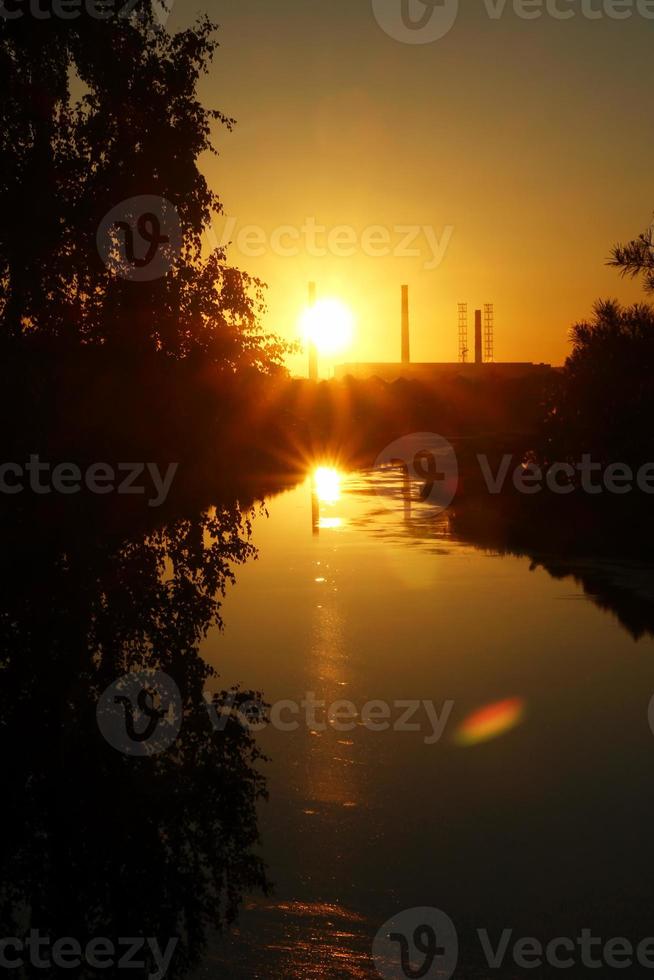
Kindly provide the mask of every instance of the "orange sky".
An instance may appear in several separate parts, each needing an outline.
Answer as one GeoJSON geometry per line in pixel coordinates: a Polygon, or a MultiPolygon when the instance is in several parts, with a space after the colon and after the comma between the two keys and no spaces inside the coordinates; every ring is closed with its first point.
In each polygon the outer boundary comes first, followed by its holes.
{"type": "MultiPolygon", "coordinates": [[[[501,18],[491,19],[483,3],[462,8],[452,31],[432,44],[405,44],[387,35],[374,17],[372,0],[283,0],[273,5],[263,0],[209,0],[205,8],[221,25],[221,49],[202,87],[202,99],[239,120],[233,135],[215,130],[221,155],[202,163],[230,218],[231,262],[269,283],[267,326],[294,339],[309,280],[316,280],[320,295],[338,296],[352,307],[358,320],[353,348],[337,360],[398,360],[400,284],[411,286],[412,359],[419,360],[457,359],[457,302],[468,301],[471,310],[492,301],[496,311],[496,360],[563,361],[570,324],[587,315],[597,297],[642,298],[638,286],[624,282],[604,264],[612,244],[646,229],[654,206],[651,105],[648,96],[654,20],[583,17],[580,0],[558,0],[576,11],[573,19],[521,19],[509,4],[501,18]],[[420,254],[406,257],[397,253],[411,226],[424,229],[410,245],[420,254]],[[306,219],[326,229],[313,237],[306,219]],[[247,225],[260,229],[247,240],[247,225]]],[[[177,4],[168,25],[174,30],[192,20],[192,5],[177,4]]],[[[304,357],[289,365],[299,374],[305,371],[304,357]]],[[[213,229],[220,239],[224,220],[213,229]]]]}

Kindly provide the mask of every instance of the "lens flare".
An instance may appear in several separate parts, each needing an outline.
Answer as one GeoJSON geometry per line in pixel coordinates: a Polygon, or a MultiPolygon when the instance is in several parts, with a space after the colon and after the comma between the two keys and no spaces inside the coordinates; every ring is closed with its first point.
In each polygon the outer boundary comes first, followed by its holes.
{"type": "Polygon", "coordinates": [[[526,711],[526,704],[522,698],[517,697],[500,701],[486,706],[468,715],[457,729],[453,740],[460,746],[472,746],[490,740],[508,732],[523,721],[526,711]]]}

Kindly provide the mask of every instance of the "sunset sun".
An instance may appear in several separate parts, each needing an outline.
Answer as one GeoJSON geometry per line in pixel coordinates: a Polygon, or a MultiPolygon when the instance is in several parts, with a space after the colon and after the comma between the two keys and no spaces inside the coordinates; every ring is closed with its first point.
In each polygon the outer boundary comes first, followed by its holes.
{"type": "Polygon", "coordinates": [[[351,344],[354,325],[354,317],[352,311],[340,301],[335,299],[321,299],[314,306],[306,309],[301,316],[300,323],[301,332],[305,341],[314,343],[321,354],[333,354],[344,350],[351,344]]]}

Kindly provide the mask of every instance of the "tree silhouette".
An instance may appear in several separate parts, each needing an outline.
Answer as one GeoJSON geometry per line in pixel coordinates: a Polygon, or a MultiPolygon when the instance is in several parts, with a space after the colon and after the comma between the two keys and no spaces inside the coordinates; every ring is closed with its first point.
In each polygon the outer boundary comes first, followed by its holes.
{"type": "Polygon", "coordinates": [[[624,308],[616,301],[600,301],[595,306],[592,319],[575,324],[571,331],[572,351],[566,362],[562,379],[549,415],[548,424],[551,458],[580,458],[580,453],[593,453],[597,462],[645,463],[652,458],[651,414],[654,409],[654,380],[651,367],[654,362],[654,308],[642,303],[624,308]]]}
{"type": "MultiPolygon", "coordinates": [[[[179,938],[168,976],[185,977],[202,957],[209,933],[234,920],[244,896],[269,887],[258,851],[257,803],[266,794],[255,740],[235,716],[228,719],[223,731],[214,731],[203,705],[203,690],[212,672],[198,652],[198,643],[212,624],[220,623],[220,600],[237,564],[254,556],[247,537],[248,514],[228,498],[207,513],[178,516],[162,527],[141,532],[127,524],[108,535],[101,515],[81,526],[75,507],[61,522],[16,522],[14,513],[0,513],[5,538],[0,564],[0,674],[0,749],[4,760],[0,879],[0,930],[3,936],[25,937],[32,928],[51,938],[72,937],[84,947],[92,938],[155,937],[163,950],[172,937],[179,938]],[[163,753],[141,758],[125,755],[103,739],[95,717],[101,693],[127,671],[164,670],[175,682],[181,695],[182,721],[177,740],[163,753]]],[[[84,965],[75,975],[94,978],[98,973],[84,965]]],[[[43,970],[26,968],[29,976],[43,975],[43,970]]],[[[254,692],[240,692],[237,698],[256,698],[254,692]]]]}
{"type": "Polygon", "coordinates": [[[7,81],[0,96],[0,314],[5,345],[35,338],[57,348],[89,343],[136,355],[154,351],[179,359],[196,353],[233,371],[247,366],[268,374],[279,366],[287,347],[260,329],[259,318],[264,308],[262,283],[227,265],[224,249],[203,254],[203,230],[222,205],[198,168],[199,155],[214,151],[210,127],[217,122],[230,130],[234,122],[217,109],[205,109],[195,92],[201,74],[207,71],[216,49],[215,25],[203,17],[193,28],[171,35],[158,25],[150,3],[144,0],[134,15],[124,19],[114,10],[108,19],[96,20],[83,10],[77,19],[0,19],[0,68],[7,81]],[[96,239],[103,217],[129,199],[151,195],[169,201],[178,216],[183,238],[169,273],[151,281],[127,281],[101,259],[96,239]]]}
{"type": "Polygon", "coordinates": [[[618,244],[612,251],[609,264],[620,269],[623,276],[628,276],[632,278],[642,277],[644,289],[650,293],[654,292],[654,230],[651,225],[649,229],[627,244],[618,244]]]}
{"type": "MultiPolygon", "coordinates": [[[[593,454],[596,462],[607,464],[619,461],[637,466],[651,460],[654,447],[649,419],[654,408],[654,378],[651,371],[654,360],[654,307],[641,303],[624,307],[615,300],[603,300],[595,303],[592,319],[575,324],[571,331],[572,352],[566,361],[561,379],[551,392],[540,455],[546,460],[579,458],[582,453],[593,454]]],[[[651,228],[629,244],[614,246],[610,263],[632,278],[642,276],[645,292],[654,292],[654,251],[653,232],[651,228]]]]}

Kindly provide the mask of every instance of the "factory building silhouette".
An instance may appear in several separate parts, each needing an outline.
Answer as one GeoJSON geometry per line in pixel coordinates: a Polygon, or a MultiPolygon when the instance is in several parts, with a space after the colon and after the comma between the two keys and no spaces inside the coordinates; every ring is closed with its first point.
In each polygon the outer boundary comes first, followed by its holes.
{"type": "Polygon", "coordinates": [[[459,360],[455,362],[412,362],[410,353],[409,287],[404,284],[401,288],[401,331],[400,340],[401,358],[399,362],[353,362],[336,365],[334,371],[336,378],[352,377],[362,379],[376,377],[383,381],[392,382],[400,378],[430,382],[459,377],[475,378],[480,376],[502,378],[517,378],[552,371],[550,364],[526,362],[495,362],[494,357],[494,312],[492,304],[486,304],[482,313],[481,309],[475,310],[474,345],[474,360],[468,360],[468,320],[467,303],[459,304],[459,360]]]}

